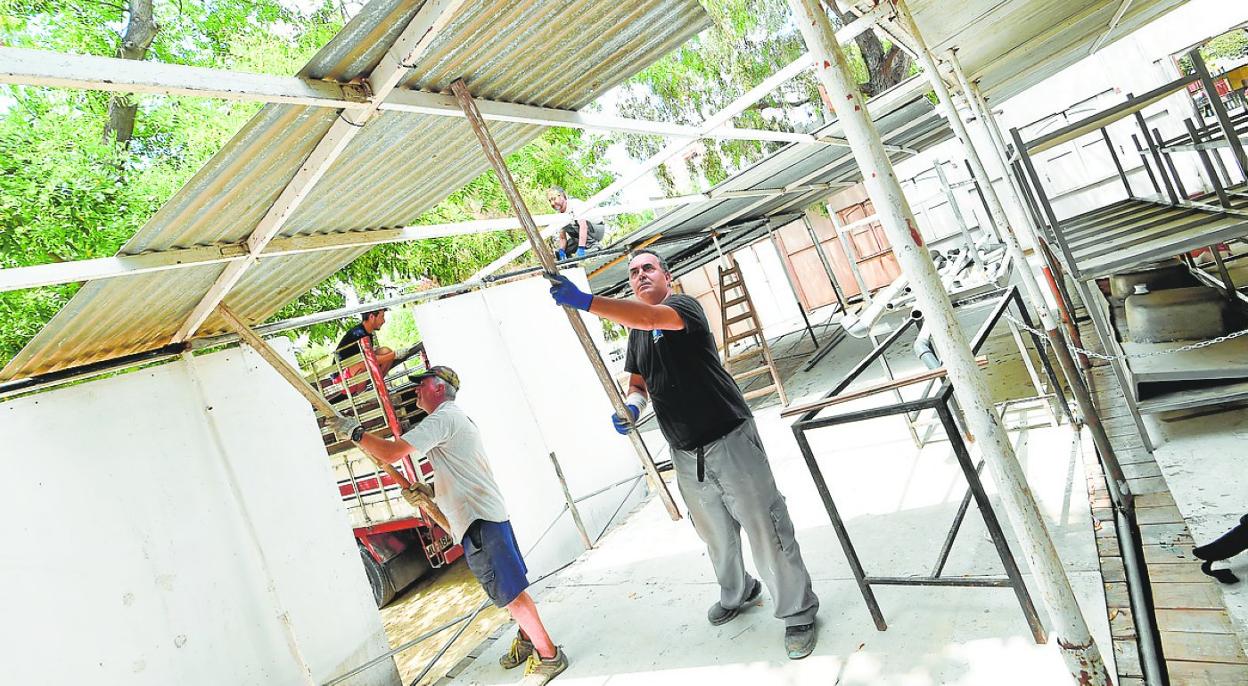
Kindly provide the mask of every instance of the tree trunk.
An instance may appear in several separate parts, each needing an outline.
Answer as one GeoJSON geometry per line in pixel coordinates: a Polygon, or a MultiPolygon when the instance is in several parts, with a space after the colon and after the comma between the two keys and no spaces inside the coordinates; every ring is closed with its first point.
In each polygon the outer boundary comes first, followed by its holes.
{"type": "MultiPolygon", "coordinates": [[[[152,0],[129,0],[128,5],[129,20],[126,29],[116,53],[117,58],[132,60],[143,60],[159,29],[154,20],[152,0]]],[[[130,94],[118,94],[110,98],[107,124],[104,130],[104,142],[114,142],[126,146],[132,137],[137,109],[137,103],[130,94]]]]}
{"type": "MultiPolygon", "coordinates": [[[[904,80],[912,62],[911,57],[894,44],[886,53],[881,42],[873,31],[867,31],[854,38],[866,67],[868,75],[868,82],[858,86],[867,98],[873,97],[904,80]]],[[[835,14],[844,27],[859,17],[852,11],[841,11],[834,0],[827,5],[835,14]]]]}

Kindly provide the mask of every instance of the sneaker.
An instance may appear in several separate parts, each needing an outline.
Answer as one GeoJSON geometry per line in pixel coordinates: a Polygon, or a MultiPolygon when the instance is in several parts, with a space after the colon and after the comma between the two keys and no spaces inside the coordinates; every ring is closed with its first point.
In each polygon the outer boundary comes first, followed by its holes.
{"type": "Polygon", "coordinates": [[[795,660],[805,658],[811,654],[816,643],[817,637],[816,626],[813,622],[808,624],[785,627],[785,645],[789,659],[795,660]]]}
{"type": "Polygon", "coordinates": [[[761,595],[762,585],[760,581],[755,578],[753,587],[745,600],[740,607],[732,609],[725,608],[718,602],[712,605],[708,612],[708,621],[715,626],[721,625],[735,618],[744,608],[758,599],[761,595]]]}
{"type": "Polygon", "coordinates": [[[529,640],[525,638],[518,632],[512,642],[508,653],[500,657],[499,662],[504,669],[512,669],[525,663],[529,656],[535,653],[534,645],[529,640]]]}
{"type": "Polygon", "coordinates": [[[521,686],[542,686],[566,670],[569,663],[565,653],[561,648],[557,647],[556,655],[549,659],[541,658],[535,651],[528,657],[521,686]]]}

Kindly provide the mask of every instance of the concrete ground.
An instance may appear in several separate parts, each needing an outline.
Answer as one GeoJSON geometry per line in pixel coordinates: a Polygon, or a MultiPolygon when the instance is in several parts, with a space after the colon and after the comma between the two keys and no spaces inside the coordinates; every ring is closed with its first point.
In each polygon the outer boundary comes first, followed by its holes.
{"type": "MultiPolygon", "coordinates": [[[[1248,481],[1245,476],[1245,441],[1248,437],[1248,407],[1199,415],[1145,416],[1157,444],[1154,457],[1197,544],[1208,543],[1231,529],[1248,510],[1248,481]]],[[[1248,551],[1214,567],[1231,569],[1241,580],[1233,585],[1219,585],[1244,649],[1248,653],[1248,551]]]]}
{"type": "MultiPolygon", "coordinates": [[[[785,494],[821,604],[818,648],[808,660],[788,661],[783,650],[783,624],[773,618],[770,597],[725,626],[711,627],[704,614],[718,594],[704,547],[687,521],[672,522],[652,497],[589,553],[533,591],[550,632],[571,658],[572,665],[556,684],[776,684],[823,683],[919,686],[953,684],[1057,684],[1070,682],[1055,645],[1036,645],[1010,589],[876,587],[876,593],[890,628],[878,633],[870,619],[789,427],[774,397],[755,412],[781,491],[785,494]]],[[[815,431],[809,437],[867,573],[894,576],[928,574],[965,490],[965,482],[946,440],[937,437],[917,450],[902,419],[891,417],[815,431]]],[[[1011,434],[1094,634],[1109,660],[1109,631],[1078,442],[1067,424],[1051,427],[1041,406],[1034,403],[1010,412],[1010,425],[1032,425],[1011,434]]],[[[869,341],[848,339],[809,373],[797,372],[785,382],[794,403],[817,399],[870,349],[869,341]]],[[[947,567],[946,575],[997,575],[1002,570],[982,520],[972,505],[947,567]]],[[[999,399],[1035,394],[1004,325],[985,349],[991,361],[986,372],[999,399]]],[[[510,642],[511,628],[501,639],[478,649],[479,657],[448,683],[491,685],[517,683],[522,674],[502,670],[496,662],[510,642]]],[[[777,344],[778,355],[797,368],[813,346],[793,333],[777,344]]],[[[891,356],[899,375],[919,370],[906,337],[891,356]]],[[[973,333],[989,309],[984,306],[960,312],[964,328],[973,333]]],[[[645,437],[659,460],[666,455],[658,432],[652,426],[645,437]]],[[[997,509],[1020,565],[1027,572],[1003,510],[997,509]]],[[[857,386],[882,379],[878,365],[864,374],[857,386]]],[[[893,402],[888,396],[856,402],[853,408],[893,402]]],[[[997,490],[986,467],[983,480],[990,496],[997,490]]],[[[1033,599],[1047,625],[1047,617],[1033,587],[1033,599]]],[[[905,395],[912,399],[921,387],[911,387],[905,395]]]]}

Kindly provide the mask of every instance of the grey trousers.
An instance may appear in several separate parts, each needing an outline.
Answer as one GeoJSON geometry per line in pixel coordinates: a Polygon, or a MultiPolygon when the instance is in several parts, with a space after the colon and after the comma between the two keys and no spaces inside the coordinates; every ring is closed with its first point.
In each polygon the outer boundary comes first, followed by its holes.
{"type": "Polygon", "coordinates": [[[745,572],[741,542],[741,529],[748,535],[755,565],[775,604],[775,616],[791,626],[813,623],[819,605],[809,574],[804,564],[784,498],[779,492],[753,419],[748,419],[728,434],[704,447],[705,465],[704,481],[698,482],[695,451],[673,449],[672,454],[679,488],[696,531],[705,543],[721,590],[719,604],[728,609],[741,608],[755,581],[745,572]]]}

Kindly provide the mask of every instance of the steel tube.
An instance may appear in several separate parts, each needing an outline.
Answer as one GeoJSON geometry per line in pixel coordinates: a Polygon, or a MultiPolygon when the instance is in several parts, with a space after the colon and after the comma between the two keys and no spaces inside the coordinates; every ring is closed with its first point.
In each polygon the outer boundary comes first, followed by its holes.
{"type": "Polygon", "coordinates": [[[1188,55],[1197,74],[1207,97],[1231,149],[1242,176],[1248,180],[1248,157],[1240,140],[1223,102],[1210,75],[1198,48],[1189,51],[1188,55]]]}
{"type": "Polygon", "coordinates": [[[803,214],[802,219],[806,227],[814,249],[832,286],[835,297],[842,312],[848,312],[848,304],[841,290],[830,261],[814,228],[807,215],[803,214]]]}
{"type": "MultiPolygon", "coordinates": [[[[543,239],[512,178],[502,154],[492,137],[463,79],[452,82],[452,90],[487,159],[495,171],[512,207],[523,227],[533,250],[546,273],[551,276],[558,273],[553,255],[543,239]]],[[[563,307],[568,320],[616,414],[627,420],[630,426],[628,435],[638,458],[650,479],[650,484],[658,493],[672,519],[680,519],[681,515],[665,483],[658,474],[652,458],[633,422],[619,390],[604,363],[579,312],[569,307],[563,307]]]]}
{"type": "MultiPolygon", "coordinates": [[[[1088,629],[1045,523],[993,403],[985,380],[979,371],[949,299],[915,225],[914,218],[875,126],[867,114],[863,99],[820,0],[789,0],[798,26],[815,60],[816,77],[828,92],[859,167],[866,172],[864,182],[903,271],[909,274],[920,309],[929,325],[961,406],[997,481],[1001,501],[1033,570],[1035,581],[1054,624],[1054,634],[1073,679],[1094,686],[1107,686],[1112,683],[1100,652],[1088,629]]],[[[903,29],[909,29],[925,67],[935,67],[930,55],[903,2],[893,2],[903,29]]]]}

